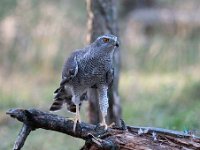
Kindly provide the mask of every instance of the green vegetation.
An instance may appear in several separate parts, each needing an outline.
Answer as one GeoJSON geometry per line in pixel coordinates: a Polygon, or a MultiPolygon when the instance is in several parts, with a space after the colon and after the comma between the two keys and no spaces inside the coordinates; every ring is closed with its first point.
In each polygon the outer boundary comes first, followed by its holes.
{"type": "MultiPolygon", "coordinates": [[[[84,1],[74,0],[73,2],[68,0],[50,1],[25,0],[19,1],[0,1],[0,20],[0,43],[1,47],[0,54],[0,138],[1,143],[0,148],[2,150],[11,149],[15,139],[20,129],[21,124],[5,115],[6,110],[13,107],[28,108],[33,107],[47,111],[52,101],[53,92],[59,83],[61,69],[64,59],[73,49],[81,47],[85,45],[86,29],[86,11],[84,1]]],[[[166,35],[160,32],[154,33],[146,45],[136,47],[125,40],[127,35],[122,34],[122,69],[119,89],[120,93],[123,112],[123,118],[128,125],[163,127],[169,129],[184,130],[199,130],[200,128],[200,62],[200,36],[197,31],[183,37],[180,35],[166,35]]],[[[65,149],[74,150],[80,147],[84,142],[59,133],[40,130],[36,130],[29,136],[24,149],[35,150],[39,149],[43,150],[47,150],[55,149],[60,150],[65,149]]],[[[71,115],[63,110],[57,114],[65,116],[71,115]]],[[[87,111],[87,103],[85,103],[82,112],[87,111]]],[[[82,113],[83,120],[87,121],[87,116],[82,113]]]]}
{"type": "MultiPolygon", "coordinates": [[[[157,75],[150,75],[149,74],[147,78],[140,74],[139,76],[134,76],[129,78],[125,84],[121,79],[121,95],[122,99],[122,103],[124,107],[123,116],[127,123],[129,124],[141,126],[153,126],[162,127],[166,128],[179,130],[192,129],[199,129],[200,124],[199,119],[200,110],[199,93],[200,80],[196,81],[186,79],[185,76],[175,75],[164,75],[164,77],[157,77],[157,75]],[[126,89],[122,88],[126,86],[126,89]],[[127,100],[127,94],[129,95],[127,100]]],[[[122,75],[122,79],[126,77],[129,75],[122,75]]]]}

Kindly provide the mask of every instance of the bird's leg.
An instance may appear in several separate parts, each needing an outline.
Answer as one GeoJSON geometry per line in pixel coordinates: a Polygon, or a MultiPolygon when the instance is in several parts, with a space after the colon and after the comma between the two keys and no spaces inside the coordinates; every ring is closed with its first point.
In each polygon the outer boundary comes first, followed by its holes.
{"type": "Polygon", "coordinates": [[[80,115],[79,105],[80,101],[80,97],[78,96],[74,96],[73,95],[72,100],[75,104],[76,106],[76,114],[74,120],[73,130],[75,133],[76,126],[78,121],[80,124],[81,120],[80,115]]]}
{"type": "Polygon", "coordinates": [[[98,89],[99,101],[100,109],[102,116],[102,122],[100,124],[101,126],[105,126],[105,129],[109,128],[108,127],[107,123],[106,125],[106,121],[105,119],[107,114],[107,110],[109,105],[108,102],[108,98],[107,93],[108,87],[104,85],[104,86],[99,87],[98,89]]]}
{"type": "Polygon", "coordinates": [[[101,121],[100,126],[104,126],[107,131],[108,126],[106,122],[106,118],[105,120],[106,117],[107,116],[102,113],[102,123],[101,121]]]}
{"type": "Polygon", "coordinates": [[[79,104],[76,104],[76,115],[74,119],[74,122],[73,131],[75,131],[77,122],[79,122],[80,124],[81,120],[80,117],[79,104]]]}

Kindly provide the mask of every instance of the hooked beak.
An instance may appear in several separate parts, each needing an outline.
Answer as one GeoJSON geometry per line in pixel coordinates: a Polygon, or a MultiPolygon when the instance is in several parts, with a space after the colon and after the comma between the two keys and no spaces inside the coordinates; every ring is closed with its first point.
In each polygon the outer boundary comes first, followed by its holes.
{"type": "Polygon", "coordinates": [[[116,47],[119,47],[119,41],[116,41],[115,44],[116,47]]]}

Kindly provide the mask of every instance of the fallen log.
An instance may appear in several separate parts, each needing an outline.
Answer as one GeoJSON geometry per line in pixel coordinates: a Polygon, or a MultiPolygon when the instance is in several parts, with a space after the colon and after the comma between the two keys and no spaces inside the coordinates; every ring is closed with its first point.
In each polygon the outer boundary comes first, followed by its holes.
{"type": "Polygon", "coordinates": [[[105,130],[100,126],[98,126],[82,122],[77,124],[76,130],[77,131],[73,132],[73,121],[67,118],[62,117],[54,114],[45,112],[35,109],[14,109],[7,110],[7,114],[14,118],[23,123],[23,125],[14,145],[13,150],[20,150],[23,146],[27,137],[32,131],[40,128],[42,129],[51,130],[59,132],[75,137],[85,140],[85,145],[80,149],[85,150],[103,150],[101,149],[110,150],[144,150],[148,149],[161,150],[159,149],[168,150],[170,149],[177,150],[189,149],[194,150],[200,150],[200,137],[193,135],[177,131],[170,130],[158,128],[146,127],[142,127],[126,126],[122,119],[121,126],[113,126],[105,130]]]}

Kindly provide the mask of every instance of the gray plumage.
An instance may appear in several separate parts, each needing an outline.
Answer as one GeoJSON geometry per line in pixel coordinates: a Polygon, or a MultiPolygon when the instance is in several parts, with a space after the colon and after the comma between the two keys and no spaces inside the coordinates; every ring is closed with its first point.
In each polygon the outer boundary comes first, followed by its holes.
{"type": "Polygon", "coordinates": [[[62,106],[65,102],[69,111],[73,112],[77,112],[76,108],[81,105],[81,102],[87,98],[86,93],[88,88],[97,88],[99,95],[99,99],[100,109],[102,113],[103,117],[105,117],[107,113],[108,103],[107,90],[113,79],[113,55],[115,48],[119,46],[119,43],[116,36],[107,34],[99,37],[93,43],[82,49],[77,50],[71,54],[69,58],[65,62],[63,67],[62,76],[62,80],[59,88],[55,92],[54,102],[49,110],[53,110],[52,111],[61,109],[62,106]]]}

